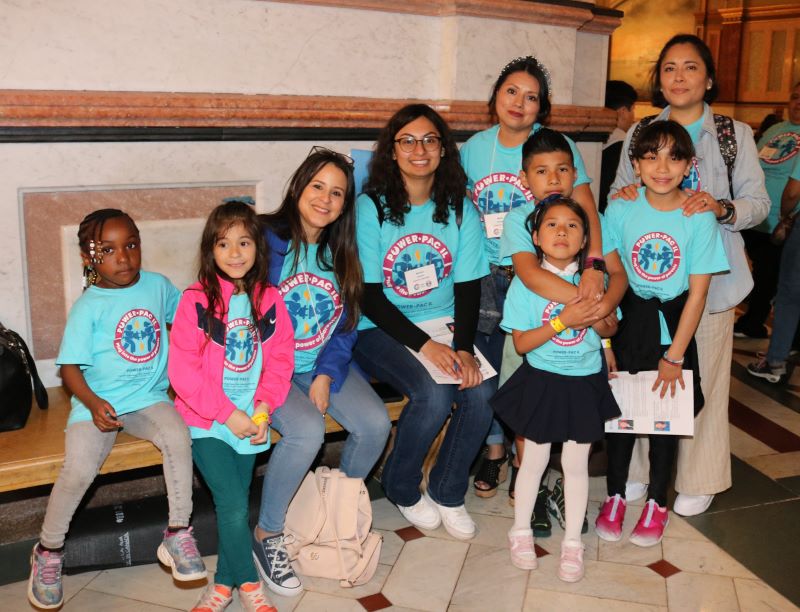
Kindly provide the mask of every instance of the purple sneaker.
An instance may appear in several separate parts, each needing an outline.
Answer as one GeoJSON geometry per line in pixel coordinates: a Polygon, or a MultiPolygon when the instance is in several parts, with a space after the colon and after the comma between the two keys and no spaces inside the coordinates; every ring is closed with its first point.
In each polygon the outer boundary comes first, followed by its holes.
{"type": "Polygon", "coordinates": [[[62,570],[64,562],[64,553],[42,549],[38,542],[33,549],[31,559],[31,572],[28,584],[28,598],[31,604],[42,609],[52,609],[59,608],[63,602],[62,570]]]}

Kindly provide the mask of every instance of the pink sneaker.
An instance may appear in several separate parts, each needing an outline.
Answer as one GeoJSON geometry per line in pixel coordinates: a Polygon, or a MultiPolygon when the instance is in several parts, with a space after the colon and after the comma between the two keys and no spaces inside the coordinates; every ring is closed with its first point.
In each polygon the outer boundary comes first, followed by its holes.
{"type": "Polygon", "coordinates": [[[528,570],[533,570],[538,567],[538,563],[535,551],[533,533],[531,529],[509,530],[508,537],[512,564],[519,569],[528,570]]]}
{"type": "Polygon", "coordinates": [[[622,527],[624,519],[626,507],[626,501],[618,493],[612,497],[608,497],[604,503],[596,520],[595,527],[595,531],[600,538],[609,541],[620,541],[622,534],[622,527]]]}
{"type": "Polygon", "coordinates": [[[572,583],[581,580],[584,575],[584,566],[583,559],[584,545],[580,542],[563,541],[561,547],[561,555],[557,574],[559,579],[563,581],[572,583]]]}
{"type": "Polygon", "coordinates": [[[669,521],[668,511],[666,507],[659,507],[655,500],[651,499],[646,502],[641,516],[630,537],[630,542],[636,545],[644,547],[652,546],[657,544],[661,541],[665,529],[669,521]]]}

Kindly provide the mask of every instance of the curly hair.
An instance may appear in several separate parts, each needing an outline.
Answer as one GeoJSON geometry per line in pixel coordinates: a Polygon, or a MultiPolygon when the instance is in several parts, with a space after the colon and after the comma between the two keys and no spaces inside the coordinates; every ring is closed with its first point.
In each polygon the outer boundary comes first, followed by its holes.
{"type": "Polygon", "coordinates": [[[691,44],[699,55],[705,67],[707,76],[711,81],[711,87],[705,91],[703,100],[708,104],[713,103],[717,98],[719,91],[716,79],[716,72],[713,57],[709,48],[703,40],[693,34],[676,34],[664,46],[661,51],[651,73],[650,79],[652,102],[654,106],[663,108],[669,105],[661,90],[660,71],[667,52],[674,46],[680,44],[691,44]]]}
{"type": "Polygon", "coordinates": [[[539,84],[539,110],[536,121],[544,125],[550,114],[551,110],[549,73],[542,63],[533,56],[527,56],[514,59],[503,68],[493,86],[488,105],[490,116],[496,120],[496,102],[498,92],[510,75],[519,72],[524,72],[536,79],[539,84]]]}
{"type": "MultiPolygon", "coordinates": [[[[203,230],[200,245],[200,260],[198,278],[208,301],[208,311],[212,313],[225,314],[225,308],[218,276],[226,277],[215,263],[214,248],[218,240],[233,226],[241,224],[254,243],[256,254],[254,265],[241,279],[237,279],[236,283],[248,296],[254,318],[259,314],[263,291],[256,292],[257,284],[264,288],[268,283],[268,249],[256,214],[251,206],[241,201],[233,200],[217,206],[210,214],[203,230]]],[[[208,327],[205,331],[210,338],[212,317],[208,317],[208,327]]]]}
{"type": "Polygon", "coordinates": [[[396,225],[403,225],[405,214],[410,211],[407,191],[397,161],[393,157],[396,135],[408,124],[421,117],[427,118],[439,133],[443,155],[435,172],[433,185],[430,196],[435,204],[433,221],[447,225],[450,209],[456,209],[457,202],[462,201],[466,194],[466,175],[461,165],[459,153],[454,137],[446,122],[435,110],[425,104],[412,104],[403,107],[395,113],[381,131],[375,145],[375,151],[369,166],[369,176],[364,187],[364,191],[384,200],[386,219],[396,225]]]}
{"type": "Polygon", "coordinates": [[[347,183],[342,211],[339,217],[323,229],[317,241],[317,264],[320,269],[333,272],[346,307],[348,329],[354,329],[358,322],[360,314],[360,303],[363,287],[363,276],[357,249],[355,222],[355,193],[353,167],[342,154],[324,148],[315,148],[296,170],[289,181],[284,198],[279,208],[272,213],[260,216],[262,223],[282,239],[288,241],[294,253],[293,268],[297,270],[301,249],[307,250],[307,238],[303,230],[298,206],[302,193],[317,174],[328,164],[332,164],[344,173],[347,183]]]}

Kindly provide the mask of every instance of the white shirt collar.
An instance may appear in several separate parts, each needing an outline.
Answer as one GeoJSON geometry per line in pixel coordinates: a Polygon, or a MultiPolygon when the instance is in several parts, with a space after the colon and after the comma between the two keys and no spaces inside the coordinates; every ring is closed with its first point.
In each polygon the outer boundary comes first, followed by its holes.
{"type": "Polygon", "coordinates": [[[566,268],[562,270],[551,264],[547,261],[546,256],[542,259],[541,265],[542,269],[546,270],[558,275],[567,277],[572,276],[578,272],[579,265],[577,261],[573,262],[566,266],[566,268]]]}

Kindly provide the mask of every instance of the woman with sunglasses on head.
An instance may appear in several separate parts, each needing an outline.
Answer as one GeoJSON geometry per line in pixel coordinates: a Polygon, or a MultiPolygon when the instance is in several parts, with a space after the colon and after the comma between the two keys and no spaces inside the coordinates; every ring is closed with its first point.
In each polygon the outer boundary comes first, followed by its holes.
{"type": "Polygon", "coordinates": [[[260,513],[253,540],[253,548],[259,572],[272,591],[289,596],[301,593],[301,584],[288,562],[282,532],[288,506],[323,443],[325,428],[325,415],[329,412],[349,433],[341,457],[340,469],[350,477],[366,478],[383,451],[391,426],[384,404],[364,378],[352,368],[351,361],[362,288],[362,277],[355,239],[354,185],[352,161],[348,156],[316,146],[291,177],[283,202],[275,212],[262,217],[270,253],[269,279],[282,295],[294,327],[295,367],[289,394],[282,409],[274,413],[271,426],[282,435],[270,458],[264,480],[260,513]]]}
{"type": "MultiPolygon", "coordinates": [[[[682,187],[689,196],[682,205],[684,215],[715,214],[731,272],[712,276],[705,308],[696,333],[699,368],[705,405],[695,422],[694,437],[679,440],[674,512],[684,516],[698,515],[708,508],[715,495],[732,486],[731,473],[728,410],[735,306],[746,297],[753,285],[740,231],[758,225],[768,214],[770,203],[751,128],[745,124],[714,113],[710,106],[718,94],[714,61],[708,46],[692,34],[677,34],[664,45],[653,69],[651,80],[653,104],[664,109],[660,114],[641,120],[628,131],[615,180],[611,187],[612,196],[632,200],[638,197],[637,180],[631,158],[635,137],[648,122],[671,119],[683,126],[691,137],[696,153],[682,187]]],[[[641,446],[632,463],[626,495],[629,501],[645,495],[648,466],[641,446]]]]}
{"type": "Polygon", "coordinates": [[[357,200],[357,238],[365,283],[362,319],[354,355],[360,366],[370,375],[388,383],[410,398],[398,423],[395,441],[382,473],[382,482],[388,498],[397,505],[406,519],[417,527],[434,530],[442,522],[451,535],[462,540],[474,537],[476,527],[463,505],[470,467],[490,426],[492,412],[488,404],[494,385],[483,379],[473,351],[480,299],[480,279],[489,272],[484,252],[478,213],[465,197],[466,179],[452,133],[440,115],[426,105],[414,104],[401,108],[380,132],[364,192],[357,200]],[[455,321],[453,346],[435,341],[417,325],[446,316],[455,321]],[[423,460],[451,412],[452,416],[424,494],[420,494],[423,460]],[[408,349],[419,353],[453,383],[438,385],[419,360],[408,349]]]}

